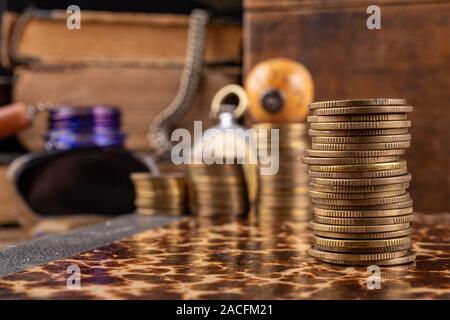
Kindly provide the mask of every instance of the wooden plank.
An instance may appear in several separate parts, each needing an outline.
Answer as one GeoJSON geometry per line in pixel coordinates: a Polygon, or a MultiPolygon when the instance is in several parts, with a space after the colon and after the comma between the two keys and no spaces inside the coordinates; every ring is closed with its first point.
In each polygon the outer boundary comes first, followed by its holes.
{"type": "Polygon", "coordinates": [[[283,56],[302,62],[312,72],[316,89],[315,101],[335,99],[389,97],[406,99],[416,108],[410,117],[412,121],[412,146],[406,156],[408,167],[413,176],[411,189],[416,209],[427,211],[442,211],[450,209],[450,167],[449,163],[450,109],[450,43],[448,39],[450,32],[450,2],[437,4],[413,4],[382,6],[381,30],[367,30],[366,25],[367,14],[363,8],[347,8],[331,10],[302,10],[245,12],[245,30],[244,57],[246,70],[256,63],[267,58],[283,56]]]}

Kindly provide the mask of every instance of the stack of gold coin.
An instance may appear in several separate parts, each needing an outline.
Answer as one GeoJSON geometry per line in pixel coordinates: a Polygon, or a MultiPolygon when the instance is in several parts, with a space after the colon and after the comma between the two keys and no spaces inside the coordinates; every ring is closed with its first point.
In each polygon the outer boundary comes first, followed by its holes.
{"type": "Polygon", "coordinates": [[[153,175],[149,173],[134,173],[130,175],[135,188],[135,205],[139,214],[154,215],[182,215],[188,213],[189,209],[188,203],[189,205],[186,179],[184,175],[180,174],[175,174],[153,175]]]}
{"type": "Polygon", "coordinates": [[[193,190],[191,202],[195,212],[199,216],[213,217],[214,216],[238,216],[247,214],[249,210],[249,202],[246,181],[242,164],[192,164],[188,165],[189,177],[193,190]]]}
{"type": "Polygon", "coordinates": [[[286,218],[299,221],[309,220],[311,216],[311,203],[308,193],[308,185],[309,181],[307,169],[307,165],[301,163],[301,159],[305,152],[309,146],[309,139],[307,135],[307,125],[298,123],[287,124],[265,123],[253,125],[256,137],[255,142],[259,161],[258,178],[258,187],[256,199],[256,211],[259,217],[266,218],[286,218]],[[276,166],[278,167],[278,171],[274,174],[268,168],[276,166]]]}
{"type": "Polygon", "coordinates": [[[399,158],[410,145],[411,137],[408,131],[411,123],[406,117],[413,109],[404,99],[366,99],[317,102],[310,105],[312,115],[307,118],[310,125],[309,133],[312,138],[312,148],[306,152],[303,162],[309,165],[310,187],[309,192],[314,204],[314,219],[311,223],[314,234],[314,246],[310,250],[311,255],[325,262],[348,265],[393,265],[413,262],[415,257],[409,250],[411,246],[412,199],[407,191],[411,177],[407,170],[406,161],[399,158]]]}

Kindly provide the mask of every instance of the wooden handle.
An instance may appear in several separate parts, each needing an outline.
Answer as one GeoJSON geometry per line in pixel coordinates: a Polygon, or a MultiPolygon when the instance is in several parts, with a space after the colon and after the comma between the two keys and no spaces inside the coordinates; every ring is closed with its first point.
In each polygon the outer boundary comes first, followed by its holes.
{"type": "Polygon", "coordinates": [[[24,129],[28,127],[31,121],[28,112],[28,108],[24,103],[17,102],[0,108],[0,139],[13,135],[24,129]]]}

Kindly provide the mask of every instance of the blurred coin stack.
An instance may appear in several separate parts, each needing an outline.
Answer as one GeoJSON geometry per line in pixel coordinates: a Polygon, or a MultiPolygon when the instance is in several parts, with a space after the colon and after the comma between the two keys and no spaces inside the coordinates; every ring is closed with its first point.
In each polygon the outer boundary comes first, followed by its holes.
{"type": "Polygon", "coordinates": [[[139,214],[154,215],[173,215],[177,216],[185,214],[189,212],[187,185],[184,175],[177,174],[157,175],[153,175],[149,173],[134,173],[130,175],[135,188],[135,200],[136,210],[139,214]]]}
{"type": "Polygon", "coordinates": [[[314,246],[310,250],[311,255],[325,262],[348,265],[393,265],[413,262],[415,257],[409,250],[411,246],[412,199],[406,190],[411,179],[405,161],[399,158],[410,145],[411,135],[407,132],[411,124],[406,115],[412,111],[412,106],[408,106],[405,99],[369,99],[365,100],[325,101],[310,104],[312,115],[307,118],[310,125],[309,133],[312,138],[312,149],[307,151],[303,161],[309,165],[310,187],[309,191],[314,205],[314,219],[311,223],[314,234],[314,246]]]}
{"type": "Polygon", "coordinates": [[[236,216],[248,214],[249,208],[249,204],[247,188],[243,165],[239,164],[190,164],[188,168],[189,178],[193,192],[191,202],[197,215],[206,217],[219,216],[236,216]]]}
{"type": "Polygon", "coordinates": [[[308,193],[308,185],[309,181],[307,169],[307,165],[303,164],[301,160],[309,145],[307,133],[307,125],[298,123],[282,124],[261,123],[253,126],[256,136],[256,149],[258,153],[259,164],[258,181],[258,189],[256,199],[256,209],[259,217],[264,218],[288,218],[294,220],[301,221],[308,220],[311,216],[311,202],[308,193]],[[279,170],[275,175],[265,174],[263,169],[270,166],[270,161],[278,161],[279,170]],[[279,140],[272,141],[271,129],[278,129],[279,140]],[[278,150],[278,158],[275,151],[278,150]]]}

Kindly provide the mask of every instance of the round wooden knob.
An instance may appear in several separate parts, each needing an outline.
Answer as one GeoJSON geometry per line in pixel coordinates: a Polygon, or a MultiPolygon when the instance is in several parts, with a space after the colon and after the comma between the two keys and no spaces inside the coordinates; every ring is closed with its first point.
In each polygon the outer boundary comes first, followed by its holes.
{"type": "Polygon", "coordinates": [[[304,122],[308,113],[308,105],[312,102],[314,94],[314,86],[311,74],[303,65],[292,60],[283,58],[276,58],[263,61],[254,66],[247,75],[245,82],[245,88],[249,101],[249,112],[254,122],[286,123],[299,122],[304,122]]]}

